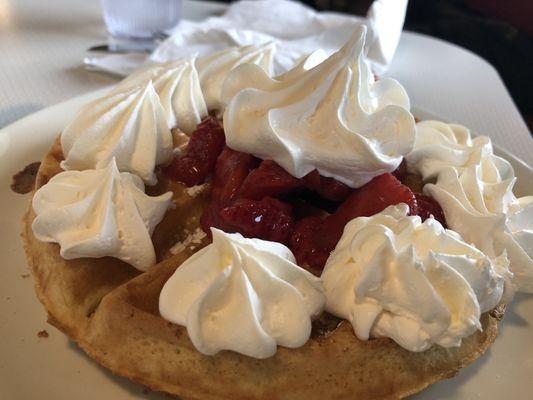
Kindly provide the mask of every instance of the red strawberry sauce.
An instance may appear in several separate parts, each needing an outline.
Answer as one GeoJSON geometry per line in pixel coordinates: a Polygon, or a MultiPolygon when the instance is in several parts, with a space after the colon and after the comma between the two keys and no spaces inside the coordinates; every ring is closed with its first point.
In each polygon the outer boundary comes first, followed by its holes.
{"type": "Polygon", "coordinates": [[[299,179],[292,176],[272,160],[261,160],[251,155],[233,150],[226,146],[223,128],[214,117],[207,117],[192,133],[187,149],[163,170],[166,175],[189,186],[204,183],[209,176],[213,177],[212,199],[201,218],[201,226],[206,233],[210,234],[210,227],[216,227],[227,232],[240,232],[243,236],[279,242],[288,245],[294,253],[299,265],[320,276],[327,259],[341,237],[344,227],[349,221],[357,217],[374,215],[391,205],[402,203],[408,204],[411,215],[418,215],[424,220],[432,216],[445,225],[444,213],[438,203],[430,197],[412,191],[401,182],[406,175],[405,161],[395,171],[378,176],[360,188],[353,189],[332,178],[321,176],[316,170],[299,179]],[[318,197],[334,207],[330,215],[321,210],[296,220],[293,211],[293,206],[302,207],[302,202],[318,197]]]}

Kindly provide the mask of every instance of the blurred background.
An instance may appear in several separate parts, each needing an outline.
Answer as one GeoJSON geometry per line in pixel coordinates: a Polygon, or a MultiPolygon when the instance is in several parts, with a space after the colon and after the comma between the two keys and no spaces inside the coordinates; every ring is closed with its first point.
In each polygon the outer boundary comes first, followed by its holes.
{"type": "MultiPolygon", "coordinates": [[[[485,59],[497,69],[531,131],[533,130],[533,0],[409,0],[404,29],[440,38],[470,50],[485,59]]],[[[364,16],[373,0],[302,0],[302,2],[318,10],[329,10],[364,16]]]]}

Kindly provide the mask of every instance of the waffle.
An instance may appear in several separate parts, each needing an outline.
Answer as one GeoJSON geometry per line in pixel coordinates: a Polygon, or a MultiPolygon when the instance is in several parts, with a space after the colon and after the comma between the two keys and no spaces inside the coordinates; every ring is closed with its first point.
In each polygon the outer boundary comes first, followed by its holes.
{"type": "MultiPolygon", "coordinates": [[[[219,399],[305,399],[342,398],[360,399],[399,399],[417,392],[437,381],[452,377],[463,367],[475,360],[492,344],[498,333],[497,323],[505,310],[501,307],[483,315],[481,319],[483,330],[465,339],[460,347],[448,349],[436,346],[422,353],[409,352],[387,338],[361,341],[356,338],[349,323],[343,321],[326,330],[314,328],[314,334],[304,346],[296,349],[279,348],[273,357],[263,360],[254,359],[226,350],[214,356],[205,356],[196,350],[189,339],[185,328],[165,321],[158,312],[159,294],[164,283],[186,258],[208,243],[207,239],[183,246],[177,251],[171,246],[199,228],[199,218],[210,197],[209,184],[193,195],[181,184],[166,181],[160,176],[160,183],[149,191],[152,196],[171,189],[176,207],[168,211],[152,236],[159,262],[143,274],[124,262],[109,257],[66,260],[60,257],[58,244],[40,242],[33,235],[31,225],[35,215],[30,205],[24,219],[23,235],[26,256],[35,280],[35,289],[48,314],[48,321],[66,334],[91,357],[114,373],[129,378],[154,390],[177,395],[184,399],[214,400],[219,399]]],[[[36,181],[36,190],[61,170],[59,164],[63,157],[59,140],[56,140],[41,164],[36,181]]]]}

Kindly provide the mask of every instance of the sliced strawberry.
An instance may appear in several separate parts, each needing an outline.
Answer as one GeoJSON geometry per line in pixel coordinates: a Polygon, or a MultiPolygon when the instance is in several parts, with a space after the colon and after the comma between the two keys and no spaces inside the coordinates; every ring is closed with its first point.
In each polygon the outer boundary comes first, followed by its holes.
{"type": "Polygon", "coordinates": [[[354,190],[341,182],[333,178],[321,176],[316,169],[300,179],[304,182],[305,187],[315,192],[325,199],[337,202],[345,200],[354,190]]]}
{"type": "Polygon", "coordinates": [[[214,170],[217,158],[221,152],[225,142],[224,130],[215,117],[207,117],[198,126],[196,130],[192,133],[188,144],[183,154],[175,158],[170,165],[164,168],[163,172],[172,179],[179,181],[189,187],[203,183],[208,175],[214,170]]]}
{"type": "Polygon", "coordinates": [[[442,224],[445,228],[447,227],[444,213],[440,205],[436,200],[431,197],[427,196],[417,193],[415,195],[418,207],[417,215],[421,217],[422,221],[424,221],[431,216],[442,224]]]}
{"type": "Polygon", "coordinates": [[[222,219],[220,215],[221,207],[215,203],[210,203],[204,210],[201,217],[200,221],[200,225],[203,231],[211,238],[211,232],[210,228],[214,227],[226,232],[233,232],[232,227],[225,223],[222,219]]]}
{"type": "Polygon", "coordinates": [[[294,222],[290,205],[273,198],[266,197],[259,201],[241,198],[237,200],[231,205],[222,209],[220,212],[221,221],[225,224],[229,232],[240,232],[244,237],[257,238],[284,243],[288,242],[289,235],[292,230],[294,222]]]}
{"type": "Polygon", "coordinates": [[[263,160],[257,169],[253,170],[246,178],[240,190],[240,197],[257,200],[267,197],[276,197],[290,193],[301,188],[302,184],[299,180],[288,173],[280,166],[271,160],[263,160]]]}
{"type": "Polygon", "coordinates": [[[257,167],[259,160],[251,155],[233,150],[225,146],[216,163],[212,197],[213,201],[221,205],[228,205],[236,198],[240,188],[248,175],[253,168],[257,167]]]}
{"type": "Polygon", "coordinates": [[[399,180],[402,182],[403,182],[407,174],[407,164],[405,159],[404,158],[396,170],[393,171],[392,174],[393,175],[399,180]]]}
{"type": "Polygon", "coordinates": [[[307,217],[297,222],[289,238],[289,246],[296,258],[298,265],[306,269],[319,277],[329,255],[329,252],[324,252],[323,249],[318,249],[314,244],[314,237],[320,229],[322,224],[321,218],[317,216],[310,217],[307,217]]]}
{"type": "Polygon", "coordinates": [[[321,230],[321,234],[316,237],[316,244],[321,248],[333,250],[341,236],[345,225],[352,219],[363,216],[371,216],[380,212],[391,205],[402,203],[406,203],[410,208],[411,215],[416,214],[417,210],[416,198],[410,189],[406,186],[401,184],[392,174],[386,173],[375,178],[357,190],[343,203],[339,207],[335,213],[325,219],[321,230]]]}
{"type": "Polygon", "coordinates": [[[322,270],[329,255],[333,250],[341,237],[345,226],[350,220],[362,216],[370,216],[380,212],[390,205],[405,203],[410,207],[411,215],[417,212],[416,198],[409,188],[403,185],[391,174],[384,174],[377,177],[351,194],[339,207],[335,213],[320,221],[307,218],[299,222],[291,237],[291,249],[297,256],[300,264],[308,267],[314,273],[322,270]]]}
{"type": "Polygon", "coordinates": [[[323,177],[315,170],[300,179],[294,177],[273,161],[269,160],[264,160],[257,169],[252,171],[244,182],[240,192],[240,197],[248,198],[257,200],[267,197],[276,197],[296,192],[304,188],[314,191],[320,195],[323,199],[339,202],[344,200],[354,191],[350,187],[332,178],[323,177]]]}

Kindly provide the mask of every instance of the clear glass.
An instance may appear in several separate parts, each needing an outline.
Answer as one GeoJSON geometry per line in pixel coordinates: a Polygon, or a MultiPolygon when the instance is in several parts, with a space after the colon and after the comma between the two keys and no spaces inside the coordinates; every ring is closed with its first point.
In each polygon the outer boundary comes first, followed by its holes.
{"type": "Polygon", "coordinates": [[[151,39],[159,33],[171,28],[178,24],[181,16],[182,0],[102,0],[102,4],[104,20],[109,34],[115,38],[134,39],[151,39]]]}

